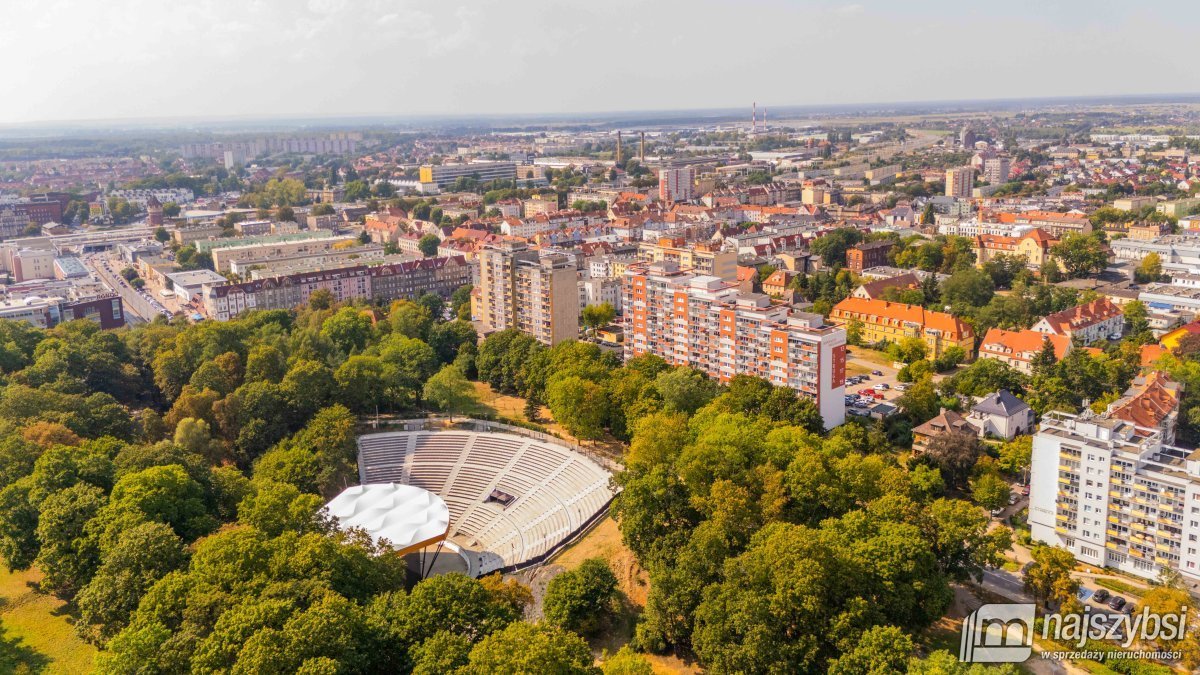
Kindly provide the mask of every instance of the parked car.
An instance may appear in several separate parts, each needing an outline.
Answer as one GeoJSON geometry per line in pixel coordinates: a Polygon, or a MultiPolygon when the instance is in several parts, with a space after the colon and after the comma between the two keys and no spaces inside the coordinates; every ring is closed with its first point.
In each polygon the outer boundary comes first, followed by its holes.
{"type": "Polygon", "coordinates": [[[878,389],[886,390],[890,389],[890,385],[886,383],[881,383],[877,385],[876,385],[878,389]]]}
{"type": "Polygon", "coordinates": [[[1110,594],[1108,590],[1101,588],[1095,592],[1095,593],[1092,597],[1093,601],[1099,604],[1103,604],[1110,598],[1110,594]]]}
{"type": "Polygon", "coordinates": [[[864,396],[872,396],[875,394],[875,390],[872,388],[866,388],[859,391],[858,394],[864,396]]]}
{"type": "Polygon", "coordinates": [[[895,387],[896,390],[902,392],[907,391],[911,385],[907,383],[898,383],[895,387]]]}
{"type": "Polygon", "coordinates": [[[1126,600],[1120,596],[1113,596],[1111,600],[1108,603],[1108,605],[1111,609],[1119,611],[1123,609],[1126,604],[1126,600]]]}
{"type": "Polygon", "coordinates": [[[1022,485],[1020,491],[1023,496],[1029,496],[1030,492],[1030,486],[1028,485],[1022,485]]]}
{"type": "Polygon", "coordinates": [[[879,370],[874,370],[873,372],[872,370],[872,375],[877,376],[882,376],[883,372],[879,370]]]}
{"type": "Polygon", "coordinates": [[[990,513],[992,517],[998,517],[1003,513],[1003,509],[1002,508],[996,508],[998,509],[993,509],[990,513]]]}
{"type": "Polygon", "coordinates": [[[1020,496],[1016,493],[1011,493],[1009,497],[1009,504],[1014,505],[1020,500],[1020,496]]]}

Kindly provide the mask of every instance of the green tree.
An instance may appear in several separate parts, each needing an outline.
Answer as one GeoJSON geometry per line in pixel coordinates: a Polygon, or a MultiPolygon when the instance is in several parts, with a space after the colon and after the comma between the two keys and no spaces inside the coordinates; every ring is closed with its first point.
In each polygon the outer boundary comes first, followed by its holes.
{"type": "Polygon", "coordinates": [[[908,416],[914,425],[921,424],[937,415],[941,406],[941,402],[934,387],[931,376],[927,376],[912,384],[909,389],[900,396],[896,401],[901,410],[908,416]]]}
{"type": "Polygon", "coordinates": [[[966,487],[967,479],[983,451],[983,447],[978,437],[970,431],[949,431],[935,436],[926,443],[926,454],[936,463],[948,485],[959,487],[966,487]]]}
{"type": "Polygon", "coordinates": [[[602,669],[604,675],[653,675],[654,669],[646,658],[635,652],[627,645],[603,660],[602,669]]]}
{"type": "Polygon", "coordinates": [[[852,227],[843,227],[834,230],[814,240],[810,245],[810,251],[815,254],[821,256],[823,264],[827,267],[846,266],[846,253],[848,249],[863,241],[865,235],[859,230],[852,227]]]}
{"type": "Polygon", "coordinates": [[[689,367],[678,367],[658,375],[654,381],[654,386],[663,400],[665,407],[670,410],[691,414],[708,403],[716,394],[716,385],[704,373],[689,367]]]}
{"type": "Polygon", "coordinates": [[[426,234],[419,239],[418,244],[418,248],[425,257],[432,257],[436,256],[441,240],[436,234],[426,234]]]}
{"type": "Polygon", "coordinates": [[[1049,606],[1053,604],[1059,605],[1073,601],[1080,583],[1078,579],[1072,577],[1071,573],[1075,565],[1074,556],[1067,550],[1051,546],[1039,546],[1032,551],[1033,562],[1025,572],[1025,587],[1035,598],[1049,606]]]}
{"type": "Polygon", "coordinates": [[[425,382],[423,390],[423,398],[438,409],[452,414],[456,412],[464,412],[479,401],[473,385],[463,374],[456,365],[444,365],[438,372],[425,382]]]}
{"type": "Polygon", "coordinates": [[[907,363],[912,363],[926,358],[928,354],[928,345],[923,339],[915,337],[905,337],[900,342],[889,345],[888,355],[895,360],[907,363]]]}
{"type": "Polygon", "coordinates": [[[364,348],[371,337],[372,327],[370,318],[357,308],[351,307],[344,307],[322,322],[321,335],[329,339],[346,353],[360,351],[364,348]]]}
{"type": "Polygon", "coordinates": [[[963,267],[955,272],[942,283],[942,298],[943,304],[951,306],[957,315],[970,312],[975,308],[984,306],[990,301],[994,294],[994,282],[991,276],[976,267],[963,267]]]}
{"type": "Polygon", "coordinates": [[[982,397],[1003,389],[1019,395],[1024,392],[1030,379],[1006,363],[993,358],[981,358],[964,368],[943,383],[943,391],[975,397],[982,397]]]}
{"type": "Polygon", "coordinates": [[[615,316],[615,310],[610,303],[605,302],[598,305],[587,305],[582,311],[582,320],[584,324],[589,330],[593,332],[611,322],[615,316]]]}
{"type": "Polygon", "coordinates": [[[876,626],[868,630],[851,650],[831,662],[829,671],[831,675],[880,675],[905,672],[909,658],[914,648],[913,639],[895,626],[876,626]]]}
{"type": "Polygon", "coordinates": [[[471,650],[468,664],[461,672],[470,675],[522,675],[528,673],[555,673],[561,675],[599,675],[600,669],[593,665],[594,659],[586,642],[577,635],[554,626],[543,624],[535,625],[523,622],[515,622],[505,629],[484,639],[471,650]]]}
{"type": "Polygon", "coordinates": [[[68,601],[91,579],[99,564],[100,553],[96,539],[86,536],[85,527],[88,521],[95,517],[107,500],[101,488],[84,483],[79,483],[51,494],[42,504],[36,532],[40,548],[36,563],[44,574],[41,587],[68,601]]]}
{"type": "Polygon", "coordinates": [[[414,664],[413,675],[439,675],[456,672],[468,664],[472,644],[467,638],[445,631],[439,631],[415,648],[412,655],[414,664]]]}
{"type": "Polygon", "coordinates": [[[334,304],[334,299],[332,293],[326,289],[315,289],[309,296],[309,308],[315,310],[329,310],[334,304]]]}
{"type": "Polygon", "coordinates": [[[990,511],[1007,506],[1011,491],[1009,484],[996,474],[991,472],[987,472],[980,476],[971,483],[972,498],[984,508],[990,511]]]}
{"type": "Polygon", "coordinates": [[[546,389],[546,402],[555,419],[570,433],[580,439],[593,440],[600,438],[603,434],[607,402],[604,387],[577,376],[557,377],[546,389]]]}
{"type": "Polygon", "coordinates": [[[433,318],[427,308],[414,302],[403,300],[393,304],[388,316],[388,320],[394,332],[412,338],[425,340],[433,324],[433,318]]]}
{"type": "Polygon", "coordinates": [[[1058,243],[1051,247],[1050,253],[1062,263],[1068,276],[1072,278],[1078,278],[1103,271],[1107,264],[1108,254],[1100,235],[1096,233],[1086,235],[1074,233],[1066,233],[1058,243]]]}
{"type": "Polygon", "coordinates": [[[618,608],[619,596],[616,577],[606,562],[600,558],[590,558],[582,563],[578,568],[562,573],[551,580],[547,587],[543,603],[543,613],[545,620],[559,627],[584,635],[594,635],[612,618],[618,608]]]}
{"type": "Polygon", "coordinates": [[[1136,283],[1147,283],[1161,281],[1163,276],[1163,271],[1161,257],[1156,252],[1149,252],[1141,261],[1138,267],[1135,271],[1134,275],[1136,283]]]}
{"type": "Polygon", "coordinates": [[[1022,475],[1031,467],[1032,451],[1032,437],[1027,435],[1018,436],[1002,445],[999,451],[999,457],[996,465],[1003,470],[1013,475],[1022,475]]]}
{"type": "Polygon", "coordinates": [[[169,526],[162,523],[143,523],[122,532],[113,545],[103,551],[100,566],[96,574],[78,596],[80,620],[93,631],[92,636],[101,643],[110,639],[123,629],[145,593],[155,582],[184,563],[185,557],[182,542],[169,526]]]}

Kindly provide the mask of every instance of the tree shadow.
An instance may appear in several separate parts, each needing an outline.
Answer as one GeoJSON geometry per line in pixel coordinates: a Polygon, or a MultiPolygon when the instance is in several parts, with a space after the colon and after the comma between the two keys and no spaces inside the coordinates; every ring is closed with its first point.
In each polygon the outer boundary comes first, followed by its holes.
{"type": "Polygon", "coordinates": [[[43,673],[50,663],[49,657],[24,644],[21,639],[9,636],[0,625],[0,672],[18,674],[43,673]]]}

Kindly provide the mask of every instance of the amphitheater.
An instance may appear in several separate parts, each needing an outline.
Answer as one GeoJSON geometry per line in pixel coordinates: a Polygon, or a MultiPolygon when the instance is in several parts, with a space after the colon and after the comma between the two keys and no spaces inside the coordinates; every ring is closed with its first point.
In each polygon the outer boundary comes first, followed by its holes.
{"type": "Polygon", "coordinates": [[[440,565],[437,571],[461,570],[474,577],[498,570],[511,571],[539,562],[604,511],[614,495],[609,472],[589,458],[546,435],[494,423],[473,420],[448,427],[429,420],[406,420],[405,430],[364,435],[358,438],[358,460],[361,483],[402,483],[422,488],[443,498],[450,511],[450,526],[444,545],[461,557],[461,567],[440,565]]]}

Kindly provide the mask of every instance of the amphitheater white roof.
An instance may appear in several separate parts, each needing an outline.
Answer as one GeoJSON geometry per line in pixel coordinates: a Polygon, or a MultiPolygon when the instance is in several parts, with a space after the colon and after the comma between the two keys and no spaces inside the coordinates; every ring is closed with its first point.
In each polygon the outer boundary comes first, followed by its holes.
{"type": "Polygon", "coordinates": [[[438,496],[417,486],[394,483],[378,483],[355,486],[346,489],[326,505],[326,509],[336,518],[341,529],[362,528],[377,542],[385,540],[400,552],[412,551],[444,539],[448,531],[450,520],[450,513],[446,503],[438,496]]]}

